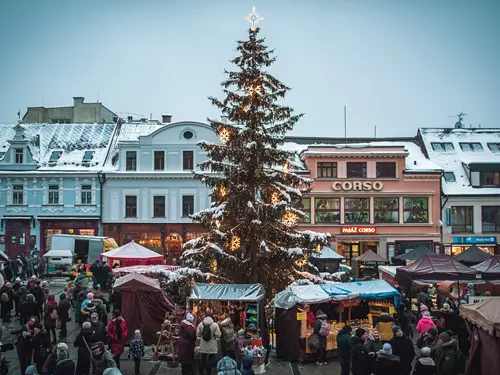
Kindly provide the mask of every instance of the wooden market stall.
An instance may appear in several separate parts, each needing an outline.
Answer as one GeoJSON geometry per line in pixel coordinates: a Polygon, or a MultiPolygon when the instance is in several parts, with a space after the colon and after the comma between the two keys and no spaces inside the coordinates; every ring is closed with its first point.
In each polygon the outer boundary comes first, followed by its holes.
{"type": "Polygon", "coordinates": [[[155,265],[164,263],[164,259],[162,254],[159,254],[133,241],[117,248],[101,254],[101,259],[112,265],[117,262],[123,267],[127,266],[142,265],[155,265]]]}
{"type": "Polygon", "coordinates": [[[292,286],[277,294],[274,301],[275,309],[277,356],[285,360],[300,361],[311,359],[313,352],[309,346],[308,341],[313,333],[313,328],[308,322],[306,310],[310,310],[314,315],[317,310],[323,311],[327,315],[330,326],[330,334],[327,338],[327,356],[333,356],[337,349],[336,338],[339,331],[345,324],[349,324],[353,329],[360,328],[371,329],[373,325],[373,318],[383,313],[393,313],[401,298],[399,292],[384,280],[358,282],[314,285],[292,286]]]}

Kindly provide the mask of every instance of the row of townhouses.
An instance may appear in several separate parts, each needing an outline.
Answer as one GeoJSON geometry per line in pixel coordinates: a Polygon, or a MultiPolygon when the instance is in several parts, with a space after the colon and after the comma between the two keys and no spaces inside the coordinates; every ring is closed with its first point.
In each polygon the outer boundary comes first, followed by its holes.
{"type": "MultiPolygon", "coordinates": [[[[202,234],[205,229],[189,219],[189,214],[210,207],[210,190],[192,177],[192,172],[207,156],[196,144],[201,140],[220,142],[209,125],[197,122],[172,122],[170,114],[162,116],[162,121],[136,120],[129,116],[124,121],[99,103],[85,103],[83,98],[75,98],[73,107],[54,108],[30,107],[20,124],[0,124],[0,249],[11,257],[36,249],[48,251],[52,234],[96,235],[111,236],[121,245],[132,240],[175,257],[181,253],[183,243],[202,234]]],[[[283,147],[299,152],[294,164],[298,172],[313,179],[312,192],[299,203],[308,216],[299,228],[332,233],[332,247],[349,259],[370,250],[388,258],[422,245],[438,252],[457,254],[474,244],[491,253],[500,253],[500,129],[465,129],[460,122],[451,128],[420,128],[415,137],[376,139],[289,137],[283,147]]]]}

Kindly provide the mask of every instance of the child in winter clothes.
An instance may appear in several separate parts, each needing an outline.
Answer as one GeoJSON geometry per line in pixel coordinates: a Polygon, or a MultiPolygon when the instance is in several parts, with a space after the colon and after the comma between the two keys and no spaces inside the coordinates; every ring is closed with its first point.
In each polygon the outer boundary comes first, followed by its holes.
{"type": "Polygon", "coordinates": [[[242,375],[240,371],[239,372],[237,364],[232,358],[225,356],[227,357],[222,358],[217,364],[217,375],[242,375]]]}
{"type": "Polygon", "coordinates": [[[416,327],[417,331],[419,331],[421,335],[425,332],[430,328],[436,328],[436,326],[432,319],[429,311],[425,311],[423,316],[419,321],[416,327]]]}
{"type": "Polygon", "coordinates": [[[253,357],[249,356],[244,356],[242,359],[242,369],[241,374],[244,375],[253,375],[255,374],[253,368],[252,370],[253,361],[253,357]]]}
{"type": "Polygon", "coordinates": [[[414,368],[413,375],[436,375],[436,366],[433,359],[430,357],[431,353],[431,349],[428,347],[423,347],[420,352],[421,352],[421,357],[417,360],[414,368]]]}
{"type": "Polygon", "coordinates": [[[135,364],[135,375],[140,375],[140,369],[141,359],[145,354],[145,349],[140,330],[135,330],[135,338],[131,341],[129,349],[129,358],[132,358],[135,364]]]}

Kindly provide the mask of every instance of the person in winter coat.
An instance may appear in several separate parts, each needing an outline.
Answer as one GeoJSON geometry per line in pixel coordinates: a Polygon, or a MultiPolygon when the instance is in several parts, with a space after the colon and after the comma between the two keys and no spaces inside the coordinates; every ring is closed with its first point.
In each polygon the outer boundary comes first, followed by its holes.
{"type": "Polygon", "coordinates": [[[58,304],[55,299],[55,294],[49,294],[47,302],[45,307],[44,316],[44,320],[45,328],[49,334],[52,333],[52,342],[54,345],[57,341],[56,332],[56,328],[58,316],[57,312],[58,304]]]}
{"type": "Polygon", "coordinates": [[[91,364],[91,357],[89,349],[91,346],[99,341],[95,332],[91,327],[90,322],[85,322],[83,325],[81,330],[75,339],[74,346],[78,348],[78,357],[76,370],[75,375],[83,375],[88,374],[91,364]]]}
{"type": "Polygon", "coordinates": [[[108,341],[107,338],[106,331],[106,327],[103,322],[99,320],[99,316],[97,312],[95,312],[91,314],[90,320],[91,328],[93,329],[96,336],[98,340],[96,341],[103,341],[106,345],[108,341]]]}
{"type": "Polygon", "coordinates": [[[74,374],[75,370],[75,365],[74,361],[68,358],[67,359],[63,359],[58,361],[55,368],[54,375],[70,375],[74,374]]]}
{"type": "Polygon", "coordinates": [[[40,285],[40,281],[36,280],[32,291],[31,291],[34,296],[39,308],[39,314],[41,315],[43,312],[43,306],[45,302],[45,295],[44,291],[40,285]]]}
{"type": "Polygon", "coordinates": [[[352,329],[349,325],[345,325],[339,332],[336,339],[341,368],[341,375],[350,375],[350,369],[351,349],[352,329]]]}
{"type": "Polygon", "coordinates": [[[402,330],[398,325],[393,327],[394,336],[389,342],[391,345],[393,354],[399,357],[401,365],[401,370],[403,375],[410,375],[412,367],[412,362],[415,356],[415,353],[413,343],[411,339],[404,335],[402,330]]]}
{"type": "Polygon", "coordinates": [[[351,369],[352,375],[370,375],[370,368],[371,360],[367,350],[366,351],[365,343],[367,336],[366,330],[359,328],[355,331],[355,335],[351,341],[351,369]]]}
{"type": "Polygon", "coordinates": [[[40,323],[35,324],[33,339],[32,338],[33,352],[33,361],[39,373],[41,373],[43,366],[49,355],[51,351],[52,345],[51,347],[50,336],[40,323]]]}
{"type": "Polygon", "coordinates": [[[129,348],[129,357],[134,361],[135,367],[135,375],[140,375],[140,371],[141,359],[145,354],[145,349],[140,330],[137,330],[134,332],[135,336],[131,342],[129,348]]]}
{"type": "Polygon", "coordinates": [[[434,357],[435,351],[438,346],[438,330],[432,327],[428,329],[426,333],[422,334],[418,339],[416,343],[417,348],[429,347],[431,350],[431,357],[435,358],[434,357]]]}
{"type": "Polygon", "coordinates": [[[120,369],[120,357],[124,350],[124,345],[128,335],[127,325],[125,321],[121,316],[121,312],[118,310],[113,311],[113,317],[109,323],[107,328],[107,332],[109,339],[109,344],[111,352],[117,368],[120,369]]]}
{"type": "Polygon", "coordinates": [[[229,317],[223,316],[223,319],[218,323],[221,331],[221,340],[222,352],[223,356],[228,356],[235,359],[235,338],[234,325],[229,317]]]}
{"type": "Polygon", "coordinates": [[[67,323],[71,320],[70,317],[70,312],[71,306],[70,302],[67,298],[65,293],[61,293],[59,298],[61,299],[57,308],[57,312],[60,323],[61,328],[60,335],[60,339],[66,338],[67,334],[67,323]]]}
{"type": "Polygon", "coordinates": [[[382,350],[383,346],[383,342],[381,340],[379,332],[377,329],[373,329],[368,336],[367,340],[365,344],[368,353],[373,353],[375,354],[381,350],[382,350]]]}
{"type": "Polygon", "coordinates": [[[26,329],[26,327],[20,330],[10,331],[11,335],[12,334],[20,332],[17,338],[17,352],[21,373],[24,373],[27,367],[31,364],[33,352],[33,344],[32,342],[34,323],[29,320],[28,325],[32,325],[31,330],[30,328],[26,329]]]}
{"type": "Polygon", "coordinates": [[[408,309],[407,311],[406,305],[402,304],[400,304],[398,309],[397,318],[399,325],[402,329],[403,333],[407,336],[411,338],[413,338],[413,331],[411,323],[412,320],[411,313],[408,309]]]}
{"type": "Polygon", "coordinates": [[[15,315],[18,316],[19,314],[19,308],[21,303],[20,298],[21,279],[18,277],[17,277],[12,287],[13,293],[13,297],[15,305],[15,315]]]}
{"type": "Polygon", "coordinates": [[[213,319],[210,313],[207,313],[202,322],[198,325],[196,333],[197,336],[200,340],[199,352],[201,355],[201,375],[205,372],[206,375],[211,375],[213,363],[215,356],[218,352],[218,346],[217,342],[221,336],[221,332],[218,324],[213,319]]]}
{"type": "Polygon", "coordinates": [[[255,375],[255,373],[253,369],[252,370],[253,362],[253,357],[251,356],[244,356],[242,359],[242,367],[241,374],[244,375],[255,375]]]}
{"type": "Polygon", "coordinates": [[[11,312],[14,307],[14,293],[12,289],[12,285],[10,282],[6,282],[4,286],[0,290],[0,297],[1,313],[2,321],[5,323],[9,323],[11,318],[11,312]]]}
{"type": "Polygon", "coordinates": [[[393,337],[393,333],[392,328],[395,324],[395,321],[393,317],[387,313],[383,313],[376,317],[375,317],[373,321],[374,327],[379,331],[382,342],[388,342],[393,337]]]}
{"type": "Polygon", "coordinates": [[[321,366],[327,364],[326,359],[326,350],[327,338],[329,334],[329,325],[327,319],[327,315],[322,312],[321,310],[317,310],[316,315],[316,321],[314,327],[314,335],[317,335],[318,339],[317,356],[317,364],[321,366]]]}
{"type": "Polygon", "coordinates": [[[39,306],[37,302],[36,303],[35,298],[33,294],[30,293],[26,295],[26,300],[20,307],[20,321],[22,324],[26,324],[29,320],[30,318],[34,316],[38,319],[39,317],[39,306]]]}
{"type": "Polygon", "coordinates": [[[461,362],[462,360],[456,342],[447,332],[442,332],[439,336],[440,347],[436,350],[435,361],[436,367],[436,371],[437,375],[456,375],[463,372],[459,371],[463,367],[461,362]]]}
{"type": "Polygon", "coordinates": [[[119,369],[115,368],[109,368],[105,370],[104,369],[103,375],[123,375],[121,371],[119,369]]]}
{"type": "Polygon", "coordinates": [[[421,336],[425,331],[426,333],[429,327],[437,328],[431,317],[430,311],[426,311],[423,317],[418,321],[416,328],[419,332],[421,336]]]}
{"type": "Polygon", "coordinates": [[[24,375],[38,375],[39,373],[35,365],[31,365],[27,367],[24,373],[24,375]]]}
{"type": "Polygon", "coordinates": [[[430,357],[431,353],[431,349],[428,347],[423,347],[420,351],[421,357],[417,359],[416,363],[414,368],[413,375],[436,375],[436,366],[434,360],[430,357]]]}
{"type": "Polygon", "coordinates": [[[103,342],[97,342],[90,347],[91,351],[91,367],[93,375],[102,375],[106,369],[117,368],[117,365],[114,360],[112,355],[109,351],[105,350],[105,346],[103,342]]]}
{"type": "Polygon", "coordinates": [[[50,375],[54,374],[57,364],[58,360],[66,359],[69,358],[69,351],[68,346],[64,343],[60,343],[56,346],[55,346],[48,356],[42,369],[41,375],[50,375]]]}
{"type": "Polygon", "coordinates": [[[389,343],[385,343],[382,349],[376,354],[376,358],[373,365],[372,372],[375,375],[401,375],[402,373],[401,369],[400,358],[392,354],[392,348],[389,343]]]}
{"type": "Polygon", "coordinates": [[[443,303],[443,309],[440,310],[440,317],[438,321],[438,329],[440,333],[450,330],[455,334],[458,334],[459,329],[460,325],[460,317],[457,311],[452,310],[448,303],[443,303]]]}
{"type": "Polygon", "coordinates": [[[239,371],[237,363],[231,358],[226,356],[221,359],[217,364],[217,375],[241,375],[241,372],[239,371]]]}
{"type": "Polygon", "coordinates": [[[194,354],[196,339],[196,332],[197,330],[194,324],[194,316],[188,312],[185,319],[181,323],[179,327],[178,352],[179,358],[180,364],[181,362],[182,375],[194,375],[194,371],[193,367],[194,363],[194,354]]]}

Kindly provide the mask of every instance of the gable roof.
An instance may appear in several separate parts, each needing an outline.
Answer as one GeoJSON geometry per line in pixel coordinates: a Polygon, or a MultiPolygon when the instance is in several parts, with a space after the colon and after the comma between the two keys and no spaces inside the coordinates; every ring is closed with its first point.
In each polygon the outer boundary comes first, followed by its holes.
{"type": "Polygon", "coordinates": [[[374,251],[370,250],[368,250],[363,254],[352,259],[358,262],[375,262],[388,263],[388,260],[375,253],[374,251]]]}
{"type": "Polygon", "coordinates": [[[483,262],[491,258],[490,254],[482,250],[474,244],[466,250],[461,253],[454,256],[454,259],[464,264],[469,266],[483,262]]]}
{"type": "Polygon", "coordinates": [[[134,240],[128,243],[119,247],[103,253],[101,255],[102,258],[115,259],[141,259],[162,258],[163,260],[163,255],[155,252],[141,245],[136,243],[134,240]]]}
{"type": "Polygon", "coordinates": [[[495,255],[483,262],[473,266],[471,268],[478,270],[482,273],[484,279],[489,280],[500,280],[500,255],[495,255]]]}
{"type": "Polygon", "coordinates": [[[424,255],[429,254],[434,254],[434,252],[428,248],[422,245],[421,245],[406,253],[398,255],[399,256],[394,257],[395,259],[406,260],[412,260],[414,261],[419,259],[423,257],[424,255]]]}
{"type": "MultiPolygon", "coordinates": [[[[54,171],[59,170],[84,170],[101,169],[104,164],[108,149],[114,134],[115,124],[22,124],[25,139],[29,140],[28,147],[31,154],[38,166],[38,170],[54,171]],[[82,163],[86,151],[93,151],[92,158],[88,164],[82,163]],[[63,151],[57,160],[49,161],[53,151],[63,151]]],[[[0,124],[0,152],[6,152],[9,148],[9,140],[13,139],[15,135],[14,125],[10,124],[0,124]]]]}
{"type": "Polygon", "coordinates": [[[344,257],[331,248],[327,246],[324,246],[322,250],[318,253],[313,253],[312,258],[320,260],[341,260],[346,258],[344,257]]]}

